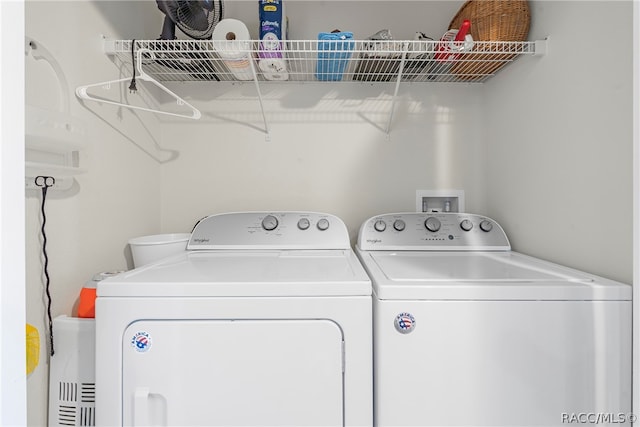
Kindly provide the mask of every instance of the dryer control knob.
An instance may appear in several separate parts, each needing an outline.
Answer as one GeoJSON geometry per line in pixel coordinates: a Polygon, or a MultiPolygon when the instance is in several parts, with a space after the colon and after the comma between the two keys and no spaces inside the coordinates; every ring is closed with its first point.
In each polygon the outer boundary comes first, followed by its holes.
{"type": "Polygon", "coordinates": [[[322,231],[324,231],[328,229],[330,225],[329,221],[325,218],[321,218],[317,223],[317,228],[322,231]]]}
{"type": "Polygon", "coordinates": [[[374,224],[374,229],[379,232],[383,232],[386,228],[386,223],[382,220],[376,220],[374,224]]]}
{"type": "Polygon", "coordinates": [[[428,230],[432,232],[436,232],[440,229],[441,225],[440,221],[436,218],[434,217],[431,217],[427,218],[424,224],[427,229],[428,230]]]}
{"type": "Polygon", "coordinates": [[[460,228],[465,231],[469,231],[473,228],[473,224],[470,220],[466,219],[460,223],[460,228]]]}
{"type": "Polygon", "coordinates": [[[276,217],[272,215],[268,215],[263,219],[262,224],[262,228],[267,231],[271,231],[278,227],[278,221],[276,217]]]}
{"type": "Polygon", "coordinates": [[[402,231],[405,229],[406,225],[406,224],[403,220],[399,219],[394,222],[393,226],[396,231],[402,231]]]}
{"type": "Polygon", "coordinates": [[[480,222],[480,228],[482,231],[487,232],[491,231],[493,227],[493,223],[489,221],[485,220],[484,220],[480,222]]]}
{"type": "Polygon", "coordinates": [[[309,219],[305,218],[301,218],[298,222],[297,225],[300,230],[306,230],[310,227],[310,223],[309,219]]]}

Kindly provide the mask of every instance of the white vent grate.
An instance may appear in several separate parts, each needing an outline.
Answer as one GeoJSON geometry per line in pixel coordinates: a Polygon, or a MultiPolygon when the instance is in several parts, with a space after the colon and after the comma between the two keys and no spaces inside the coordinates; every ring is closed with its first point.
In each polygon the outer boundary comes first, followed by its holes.
{"type": "Polygon", "coordinates": [[[53,322],[54,334],[57,340],[56,351],[50,360],[49,397],[49,416],[48,423],[49,427],[68,426],[78,426],[91,427],[95,425],[95,323],[93,319],[70,318],[65,316],[60,316],[55,318],[53,322]]]}
{"type": "Polygon", "coordinates": [[[91,427],[95,426],[95,407],[80,407],[80,423],[77,425],[84,427],[91,427]]]}
{"type": "Polygon", "coordinates": [[[70,382],[59,382],[58,411],[57,423],[61,426],[77,426],[90,427],[95,426],[95,383],[83,383],[79,384],[70,382]],[[80,398],[78,401],[78,390],[80,390],[80,398]]]}
{"type": "Polygon", "coordinates": [[[95,384],[93,383],[82,383],[81,386],[81,402],[84,403],[94,403],[95,401],[95,384]]]}
{"type": "Polygon", "coordinates": [[[59,394],[58,399],[62,402],[77,402],[77,390],[78,388],[77,383],[65,382],[59,382],[59,394]]]}
{"type": "Polygon", "coordinates": [[[58,424],[65,426],[76,426],[76,415],[77,409],[75,405],[71,406],[72,405],[64,405],[60,404],[58,408],[58,424]]]}

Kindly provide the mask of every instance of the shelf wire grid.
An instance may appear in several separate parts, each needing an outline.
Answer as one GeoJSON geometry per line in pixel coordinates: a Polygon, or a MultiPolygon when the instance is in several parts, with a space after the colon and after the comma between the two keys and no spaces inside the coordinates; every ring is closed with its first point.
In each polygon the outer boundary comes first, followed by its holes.
{"type": "MultiPolygon", "coordinates": [[[[331,40],[293,40],[282,42],[280,50],[262,50],[260,41],[135,40],[135,52],[143,49],[142,70],[158,81],[237,81],[356,82],[437,82],[484,82],[519,55],[536,55],[536,42],[511,42],[475,41],[471,50],[462,52],[463,42],[432,41],[428,40],[411,41],[331,40]]],[[[120,64],[132,66],[132,40],[117,40],[104,43],[106,54],[115,55],[120,64]]]]}

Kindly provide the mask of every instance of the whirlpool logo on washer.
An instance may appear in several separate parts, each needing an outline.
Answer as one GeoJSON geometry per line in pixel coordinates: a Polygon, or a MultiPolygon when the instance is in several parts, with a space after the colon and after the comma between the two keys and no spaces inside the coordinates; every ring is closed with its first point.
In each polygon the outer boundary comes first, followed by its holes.
{"type": "Polygon", "coordinates": [[[416,322],[414,317],[411,313],[404,312],[397,315],[394,321],[394,324],[397,331],[403,334],[407,334],[411,332],[415,329],[416,322]]]}
{"type": "Polygon", "coordinates": [[[131,346],[134,347],[137,352],[148,352],[151,347],[152,342],[151,337],[146,331],[140,331],[142,332],[137,332],[131,340],[131,346]]]}

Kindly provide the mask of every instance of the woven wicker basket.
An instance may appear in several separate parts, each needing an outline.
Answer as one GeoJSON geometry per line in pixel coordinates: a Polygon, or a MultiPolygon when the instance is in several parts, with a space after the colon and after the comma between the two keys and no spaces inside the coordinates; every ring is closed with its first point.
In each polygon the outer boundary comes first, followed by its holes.
{"type": "MultiPolygon", "coordinates": [[[[526,41],[530,26],[530,12],[528,0],[469,0],[462,6],[449,25],[449,29],[458,29],[466,18],[471,21],[470,33],[475,41],[526,41]]],[[[452,65],[452,72],[461,80],[475,80],[484,78],[488,75],[493,74],[512,59],[516,55],[508,54],[489,54],[483,55],[482,52],[490,52],[496,50],[491,46],[478,47],[477,44],[472,53],[460,55],[459,61],[452,65]]]]}

